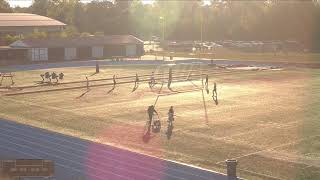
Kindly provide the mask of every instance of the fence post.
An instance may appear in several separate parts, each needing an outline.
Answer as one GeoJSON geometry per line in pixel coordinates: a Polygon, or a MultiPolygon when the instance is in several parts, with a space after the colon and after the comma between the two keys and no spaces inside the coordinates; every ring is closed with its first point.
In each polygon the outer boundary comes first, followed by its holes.
{"type": "Polygon", "coordinates": [[[99,73],[100,67],[99,69],[99,64],[100,63],[96,62],[96,73],[99,73]]]}
{"type": "Polygon", "coordinates": [[[227,168],[227,173],[228,179],[237,179],[236,170],[237,164],[238,164],[237,160],[233,159],[228,159],[224,162],[226,162],[227,168]]]}

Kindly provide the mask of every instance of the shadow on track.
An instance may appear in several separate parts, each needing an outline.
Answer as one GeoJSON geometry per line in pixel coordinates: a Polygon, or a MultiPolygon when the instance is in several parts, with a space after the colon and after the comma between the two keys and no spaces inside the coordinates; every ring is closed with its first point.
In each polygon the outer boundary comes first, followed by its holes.
{"type": "Polygon", "coordinates": [[[79,96],[78,95],[77,99],[81,98],[89,92],[92,91],[90,89],[88,90],[79,96]]]}

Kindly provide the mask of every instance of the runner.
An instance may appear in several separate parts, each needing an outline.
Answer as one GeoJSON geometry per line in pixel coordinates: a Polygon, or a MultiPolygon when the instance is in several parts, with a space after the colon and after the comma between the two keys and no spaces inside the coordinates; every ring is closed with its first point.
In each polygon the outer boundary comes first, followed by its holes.
{"type": "Polygon", "coordinates": [[[155,83],[154,71],[153,73],[152,71],[149,83],[149,87],[152,88],[154,87],[155,83]]]}
{"type": "Polygon", "coordinates": [[[206,75],[205,84],[205,88],[208,95],[209,93],[209,88],[208,83],[209,77],[210,76],[206,75]]]}
{"type": "Polygon", "coordinates": [[[205,84],[205,86],[208,86],[208,81],[209,77],[210,76],[206,75],[205,84]]]}
{"type": "Polygon", "coordinates": [[[49,72],[47,72],[45,73],[45,77],[47,80],[48,78],[51,84],[51,76],[49,72]]]}
{"type": "Polygon", "coordinates": [[[116,83],[116,75],[113,75],[113,83],[115,89],[116,83]]]}
{"type": "Polygon", "coordinates": [[[217,87],[216,82],[214,82],[214,86],[213,91],[214,92],[216,93],[217,91],[217,87]]]}
{"type": "Polygon", "coordinates": [[[218,100],[217,89],[217,85],[215,82],[214,85],[212,92],[212,96],[214,101],[217,106],[218,104],[218,100]]]}
{"type": "Polygon", "coordinates": [[[57,81],[54,83],[58,83],[58,76],[54,71],[51,76],[53,80],[54,79],[57,81]]]}
{"type": "Polygon", "coordinates": [[[174,117],[174,113],[173,106],[171,106],[168,113],[168,123],[171,127],[173,125],[174,117]]]}
{"type": "Polygon", "coordinates": [[[64,79],[64,73],[61,72],[59,75],[59,79],[62,80],[64,79]]]}
{"type": "Polygon", "coordinates": [[[89,89],[89,81],[87,75],[86,77],[86,85],[88,91],[89,89]]]}
{"type": "Polygon", "coordinates": [[[45,75],[44,74],[40,74],[40,76],[42,79],[41,83],[44,83],[45,79],[44,78],[45,75]]]}
{"type": "Polygon", "coordinates": [[[134,87],[132,91],[133,92],[138,88],[139,84],[139,78],[137,72],[136,75],[135,83],[134,87]]]}
{"type": "Polygon", "coordinates": [[[171,138],[173,130],[173,127],[174,115],[175,117],[174,113],[173,106],[171,106],[168,113],[168,125],[166,133],[168,141],[170,138],[171,138]]]}
{"type": "Polygon", "coordinates": [[[112,92],[115,88],[117,83],[116,80],[116,75],[113,75],[113,85],[112,89],[111,89],[107,92],[108,94],[112,92]]]}
{"type": "Polygon", "coordinates": [[[152,105],[148,107],[148,111],[147,109],[149,119],[148,124],[148,129],[147,133],[150,133],[152,122],[154,114],[154,113],[158,114],[154,107],[154,105],[152,105]]]}

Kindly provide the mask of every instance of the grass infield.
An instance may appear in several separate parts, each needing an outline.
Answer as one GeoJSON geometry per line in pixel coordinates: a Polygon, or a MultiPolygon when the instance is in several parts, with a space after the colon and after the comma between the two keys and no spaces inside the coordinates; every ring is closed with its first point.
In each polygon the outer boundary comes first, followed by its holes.
{"type": "MultiPolygon", "coordinates": [[[[112,86],[102,86],[92,87],[87,93],[85,89],[78,89],[11,96],[5,96],[8,90],[0,89],[0,101],[2,105],[0,111],[0,117],[26,124],[102,143],[109,144],[160,157],[191,164],[225,173],[225,159],[236,158],[239,162],[239,176],[250,179],[320,179],[320,69],[295,69],[252,71],[245,70],[228,73],[223,73],[228,70],[210,69],[216,73],[209,76],[209,87],[212,88],[214,82],[218,83],[218,91],[219,105],[213,103],[211,95],[196,89],[202,86],[199,80],[177,82],[172,84],[172,89],[179,92],[187,92],[174,94],[164,85],[156,106],[163,124],[163,128],[159,134],[153,135],[149,143],[143,143],[142,138],[143,130],[148,117],[146,111],[148,106],[154,103],[160,90],[160,85],[156,85],[151,91],[147,83],[140,83],[138,89],[132,93],[134,83],[123,84],[119,85],[112,91],[108,93],[112,86]],[[167,141],[165,134],[167,115],[170,106],[174,106],[176,114],[172,139],[167,141]]],[[[147,66],[101,66],[101,73],[93,75],[95,67],[69,68],[61,68],[46,70],[20,71],[15,73],[15,86],[32,86],[42,78],[38,75],[47,71],[64,72],[65,76],[64,85],[34,87],[23,90],[12,89],[13,92],[33,91],[64,87],[73,87],[66,82],[80,81],[80,85],[85,85],[84,79],[87,74],[90,80],[105,78],[111,78],[115,73],[117,77],[126,76],[135,76],[135,74],[149,74],[153,71],[158,72],[167,72],[167,67],[147,66]]],[[[173,72],[182,72],[191,69],[187,66],[176,66],[173,72]]],[[[100,83],[111,83],[113,80],[106,80],[100,83]]],[[[90,84],[100,84],[99,80],[90,84]]]]}

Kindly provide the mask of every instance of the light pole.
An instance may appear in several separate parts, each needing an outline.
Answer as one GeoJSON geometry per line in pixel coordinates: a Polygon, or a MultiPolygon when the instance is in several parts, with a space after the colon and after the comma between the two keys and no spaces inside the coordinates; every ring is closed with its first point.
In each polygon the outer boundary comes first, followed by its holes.
{"type": "Polygon", "coordinates": [[[212,3],[209,1],[202,1],[202,4],[200,4],[200,42],[201,40],[200,48],[200,52],[202,52],[203,46],[203,28],[204,30],[203,25],[204,21],[203,12],[204,8],[208,7],[209,3],[210,4],[212,3]]]}
{"type": "Polygon", "coordinates": [[[201,17],[200,22],[201,20],[200,24],[201,22],[200,29],[200,43],[201,41],[200,48],[200,52],[202,52],[203,38],[203,9],[201,6],[201,15],[200,19],[201,17]]]}
{"type": "Polygon", "coordinates": [[[165,18],[162,16],[159,17],[159,18],[162,23],[162,39],[164,42],[165,38],[165,18]]]}
{"type": "MultiPolygon", "coordinates": [[[[164,48],[165,45],[165,18],[162,16],[159,17],[160,21],[162,21],[162,44],[164,48]]],[[[163,54],[163,60],[165,60],[164,53],[163,54]]]]}

